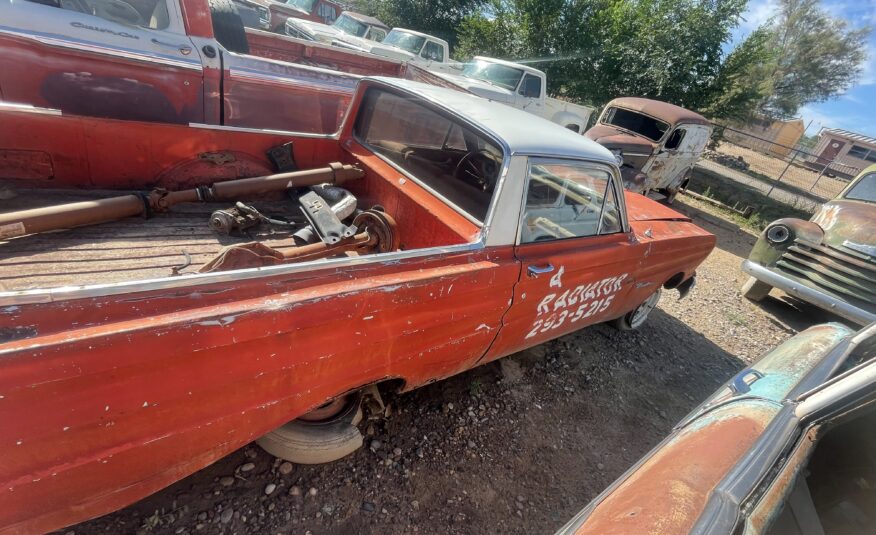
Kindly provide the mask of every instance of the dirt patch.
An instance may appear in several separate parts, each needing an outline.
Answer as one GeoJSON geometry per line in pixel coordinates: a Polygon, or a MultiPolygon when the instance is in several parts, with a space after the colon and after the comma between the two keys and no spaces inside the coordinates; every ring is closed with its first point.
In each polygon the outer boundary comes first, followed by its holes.
{"type": "Polygon", "coordinates": [[[551,533],[661,440],[677,421],[746,364],[799,329],[829,318],[786,298],[768,298],[765,305],[755,305],[740,297],[738,289],[745,278],[738,267],[754,243],[755,235],[713,224],[699,217],[709,206],[681,199],[678,206],[719,237],[718,247],[698,272],[698,285],[687,300],[678,301],[674,292],[666,292],[647,324],[638,332],[622,333],[604,325],[592,327],[407,394],[386,396],[393,416],[366,426],[366,447],[341,461],[321,466],[285,466],[253,444],[125,510],[67,529],[76,533],[301,533],[324,534],[375,533],[551,533]]]}

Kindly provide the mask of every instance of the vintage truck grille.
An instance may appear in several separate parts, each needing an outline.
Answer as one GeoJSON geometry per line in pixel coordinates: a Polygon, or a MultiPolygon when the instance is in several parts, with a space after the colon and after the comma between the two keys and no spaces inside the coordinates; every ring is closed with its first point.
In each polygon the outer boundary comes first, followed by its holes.
{"type": "Polygon", "coordinates": [[[840,294],[871,303],[876,302],[876,263],[863,255],[824,245],[818,245],[802,241],[798,239],[782,256],[777,263],[778,268],[798,277],[806,279],[816,286],[836,294],[840,294]]]}
{"type": "Polygon", "coordinates": [[[260,23],[264,26],[269,26],[270,20],[270,14],[267,8],[260,6],[259,5],[258,10],[260,23]]]}

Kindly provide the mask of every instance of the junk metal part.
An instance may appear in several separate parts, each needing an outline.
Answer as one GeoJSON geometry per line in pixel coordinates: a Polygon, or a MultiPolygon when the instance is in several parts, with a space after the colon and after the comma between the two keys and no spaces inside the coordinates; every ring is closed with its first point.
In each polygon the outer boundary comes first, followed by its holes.
{"type": "Polygon", "coordinates": [[[289,142],[269,149],[266,154],[268,158],[272,163],[278,172],[290,172],[298,169],[294,159],[293,146],[293,142],[289,142]]]}
{"type": "Polygon", "coordinates": [[[344,239],[352,237],[356,232],[356,227],[344,225],[325,200],[312,190],[299,198],[302,212],[323,242],[329,245],[333,245],[344,239]]]}
{"type": "Polygon", "coordinates": [[[227,181],[187,190],[171,191],[156,189],[149,193],[141,193],[0,214],[0,239],[107,222],[134,216],[149,216],[153,213],[165,211],[176,204],[194,202],[226,201],[299,187],[304,187],[325,183],[340,184],[363,177],[364,173],[359,167],[334,162],[323,168],[227,181]]]}
{"type": "Polygon", "coordinates": [[[361,254],[389,252],[399,249],[400,242],[395,221],[392,217],[381,211],[371,209],[362,212],[354,218],[353,224],[358,230],[357,234],[343,239],[332,245],[322,242],[296,247],[283,251],[278,250],[257,242],[227,246],[212,260],[200,268],[199,272],[211,272],[260,267],[319,259],[351,251],[361,254]]]}
{"type": "Polygon", "coordinates": [[[265,223],[277,226],[293,227],[294,223],[265,216],[252,206],[237,202],[233,208],[214,211],[211,215],[209,221],[210,228],[219,234],[230,235],[236,230],[245,230],[261,223],[265,223]]]}
{"type": "MultiPolygon", "coordinates": [[[[345,220],[356,212],[357,206],[357,199],[347,190],[343,188],[326,184],[317,185],[309,188],[331,204],[331,209],[341,221],[345,220]]],[[[293,234],[296,245],[302,245],[313,243],[319,239],[319,237],[311,225],[307,225],[302,228],[293,234]]]]}

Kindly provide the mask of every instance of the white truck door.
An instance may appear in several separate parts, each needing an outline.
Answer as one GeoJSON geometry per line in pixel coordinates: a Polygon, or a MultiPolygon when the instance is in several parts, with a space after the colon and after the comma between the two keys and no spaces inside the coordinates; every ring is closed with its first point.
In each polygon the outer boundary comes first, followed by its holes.
{"type": "Polygon", "coordinates": [[[175,123],[204,122],[203,71],[200,54],[186,34],[177,0],[54,0],[55,4],[24,1],[0,1],[0,38],[3,42],[4,53],[0,58],[0,79],[4,100],[58,109],[71,114],[135,120],[175,123]]]}
{"type": "Polygon", "coordinates": [[[519,85],[515,99],[517,105],[516,107],[537,115],[542,115],[544,108],[544,80],[541,78],[530,73],[525,73],[519,85]]]}
{"type": "Polygon", "coordinates": [[[643,167],[643,172],[647,175],[646,188],[660,190],[677,188],[687,172],[699,158],[710,137],[711,128],[704,125],[682,124],[675,127],[666,138],[662,145],[650,162],[643,167]]]}

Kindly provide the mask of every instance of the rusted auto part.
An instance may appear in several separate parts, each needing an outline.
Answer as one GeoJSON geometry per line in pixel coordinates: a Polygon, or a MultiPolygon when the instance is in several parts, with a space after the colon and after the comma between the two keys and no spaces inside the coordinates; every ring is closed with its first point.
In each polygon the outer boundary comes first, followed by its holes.
{"type": "Polygon", "coordinates": [[[299,197],[299,203],[302,212],[312,227],[323,242],[329,245],[333,245],[345,239],[352,238],[356,231],[356,227],[345,225],[334,211],[330,209],[325,199],[315,192],[311,191],[299,197]]]}
{"type": "Polygon", "coordinates": [[[319,259],[353,251],[362,254],[397,250],[400,243],[396,224],[392,217],[381,211],[371,209],[360,213],[353,219],[353,227],[360,231],[356,234],[342,239],[333,244],[322,242],[295,247],[285,251],[281,251],[257,242],[233,245],[225,248],[212,260],[200,268],[199,272],[210,272],[259,267],[319,259]]]}
{"type": "Polygon", "coordinates": [[[149,216],[153,213],[163,212],[179,203],[235,200],[242,197],[258,195],[299,187],[310,186],[325,183],[341,184],[365,175],[359,167],[334,162],[323,168],[227,181],[191,189],[176,191],[156,189],[149,193],[141,193],[103,199],[53,206],[0,214],[0,239],[101,223],[136,216],[149,216]]]}
{"type": "Polygon", "coordinates": [[[237,202],[233,208],[214,211],[211,215],[209,221],[210,228],[216,232],[223,235],[230,235],[236,231],[241,231],[253,227],[262,223],[283,227],[293,227],[295,223],[266,216],[253,207],[241,202],[237,202]]]}
{"type": "MultiPolygon", "coordinates": [[[[356,212],[358,201],[350,192],[343,188],[326,184],[322,184],[309,188],[331,204],[331,209],[339,220],[345,220],[356,212]]],[[[316,242],[320,238],[312,225],[307,225],[294,233],[293,235],[296,245],[304,245],[316,242]]]]}

